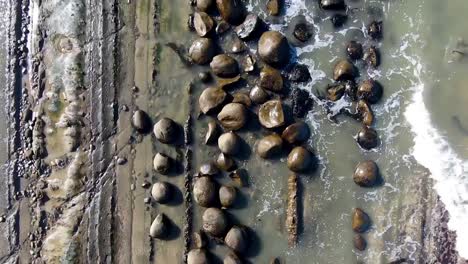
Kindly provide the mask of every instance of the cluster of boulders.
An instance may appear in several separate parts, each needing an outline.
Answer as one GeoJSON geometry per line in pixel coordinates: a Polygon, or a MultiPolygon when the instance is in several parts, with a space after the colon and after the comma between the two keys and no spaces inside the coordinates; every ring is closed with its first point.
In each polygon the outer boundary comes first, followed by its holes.
{"type": "MultiPolygon", "coordinates": [[[[328,86],[326,99],[333,102],[342,99],[353,101],[354,110],[347,110],[349,115],[357,119],[362,123],[362,127],[356,136],[356,140],[359,146],[366,151],[377,147],[379,143],[379,139],[376,130],[372,128],[374,117],[371,106],[379,101],[383,94],[383,87],[379,82],[371,78],[363,80],[357,85],[356,80],[359,76],[359,72],[354,63],[362,60],[370,67],[375,68],[380,65],[380,54],[376,46],[371,44],[364,50],[363,44],[353,40],[346,45],[346,50],[347,58],[341,59],[336,63],[333,72],[333,79],[335,83],[328,86]]],[[[379,170],[377,164],[371,160],[366,160],[357,164],[353,175],[353,179],[356,184],[362,187],[371,187],[376,185],[379,180],[379,170]]],[[[356,208],[353,213],[352,220],[352,228],[357,233],[354,239],[354,244],[356,249],[361,251],[365,250],[367,244],[365,238],[360,234],[365,232],[369,229],[371,221],[369,216],[360,208],[356,208]]],[[[383,37],[382,22],[378,21],[372,21],[367,27],[367,34],[370,39],[370,43],[378,41],[383,37]]],[[[321,0],[321,5],[323,9],[343,10],[347,8],[344,0],[321,0]]]]}

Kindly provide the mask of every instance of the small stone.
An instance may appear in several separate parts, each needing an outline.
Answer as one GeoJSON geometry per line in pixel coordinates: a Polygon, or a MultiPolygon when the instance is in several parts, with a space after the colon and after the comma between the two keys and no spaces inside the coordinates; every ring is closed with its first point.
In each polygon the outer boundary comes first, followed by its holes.
{"type": "Polygon", "coordinates": [[[301,146],[300,146],[293,148],[293,149],[288,156],[287,163],[288,168],[292,171],[297,173],[305,171],[311,167],[313,160],[313,156],[308,150],[301,146]]]}
{"type": "Polygon", "coordinates": [[[363,233],[367,231],[371,225],[371,221],[369,216],[363,210],[359,208],[355,208],[352,217],[352,228],[355,232],[359,233],[363,233]]]}
{"type": "Polygon", "coordinates": [[[242,39],[248,39],[256,29],[259,23],[259,21],[258,17],[254,14],[248,14],[243,23],[235,28],[234,30],[238,36],[242,39]]]}
{"type": "Polygon", "coordinates": [[[211,76],[209,72],[205,71],[204,72],[200,72],[198,75],[201,82],[206,83],[210,81],[212,77],[211,76]]]}
{"type": "Polygon", "coordinates": [[[340,99],[341,99],[345,92],[345,85],[341,83],[339,83],[337,84],[329,85],[327,88],[327,99],[331,101],[337,101],[340,99]]]}
{"type": "Polygon", "coordinates": [[[378,50],[375,46],[371,46],[365,53],[364,55],[364,59],[368,65],[369,65],[375,68],[379,66],[380,64],[380,54],[378,50]]]}
{"type": "Polygon", "coordinates": [[[296,88],[294,88],[291,95],[292,99],[292,105],[293,115],[297,118],[302,118],[306,116],[312,108],[313,106],[313,102],[314,102],[310,95],[308,91],[302,89],[296,88]]]}
{"type": "Polygon", "coordinates": [[[282,136],[281,136],[283,140],[292,145],[301,144],[308,140],[310,136],[310,131],[309,126],[305,123],[301,121],[290,125],[283,131],[282,136]]]}
{"type": "Polygon", "coordinates": [[[242,58],[241,63],[242,68],[244,72],[249,72],[247,73],[254,71],[255,67],[255,65],[256,61],[255,61],[254,57],[249,54],[242,58]]]}
{"type": "Polygon", "coordinates": [[[220,21],[217,26],[216,29],[216,33],[219,35],[224,33],[228,30],[230,29],[230,25],[226,22],[224,21],[220,21]]]}
{"type": "Polygon", "coordinates": [[[232,181],[236,183],[238,187],[243,187],[247,186],[247,174],[246,170],[242,169],[237,169],[229,174],[229,176],[232,180],[232,181]]]}
{"type": "Polygon", "coordinates": [[[259,84],[260,87],[277,93],[281,92],[283,89],[283,79],[281,75],[280,71],[268,66],[265,66],[260,73],[259,84]]]}
{"type": "Polygon", "coordinates": [[[321,0],[320,3],[321,8],[327,10],[342,10],[346,9],[346,5],[344,0],[321,0]]]}
{"type": "Polygon", "coordinates": [[[268,31],[263,33],[260,38],[258,44],[258,53],[261,59],[268,64],[274,66],[279,66],[284,64],[288,62],[290,54],[289,48],[290,49],[287,39],[280,33],[276,31],[268,31]]]}
{"type": "Polygon", "coordinates": [[[244,20],[245,16],[245,8],[240,0],[216,0],[216,3],[220,14],[223,19],[224,20],[229,23],[234,25],[238,25],[239,24],[244,20]]]}
{"type": "Polygon", "coordinates": [[[202,218],[202,222],[203,230],[208,233],[216,237],[220,237],[224,235],[226,231],[228,224],[228,222],[224,212],[217,208],[209,208],[204,211],[202,218]]]}
{"type": "Polygon", "coordinates": [[[119,157],[117,160],[117,164],[120,165],[125,165],[123,164],[127,163],[127,159],[124,157],[119,157]]]}
{"type": "Polygon", "coordinates": [[[150,235],[153,239],[154,238],[162,239],[166,237],[168,229],[167,224],[167,220],[165,215],[163,214],[158,214],[152,223],[150,229],[150,235]]]}
{"type": "Polygon", "coordinates": [[[156,137],[161,143],[170,144],[174,142],[177,138],[177,135],[178,129],[177,125],[172,119],[168,118],[162,118],[162,119],[158,121],[155,125],[153,129],[153,131],[156,137]]]}
{"type": "Polygon", "coordinates": [[[331,21],[333,25],[335,28],[339,28],[343,26],[346,22],[348,18],[347,15],[340,14],[336,14],[332,16],[331,21]]]}
{"type": "Polygon", "coordinates": [[[236,199],[236,196],[237,192],[235,188],[230,186],[222,186],[219,190],[219,199],[221,204],[223,208],[227,208],[231,207],[234,203],[236,199]]]}
{"type": "Polygon", "coordinates": [[[218,146],[222,153],[229,155],[235,155],[239,152],[241,145],[241,140],[238,135],[233,132],[229,132],[221,135],[218,139],[218,146]]]}
{"type": "Polygon", "coordinates": [[[306,42],[307,41],[312,37],[312,33],[310,27],[305,23],[302,22],[297,24],[294,27],[293,34],[296,39],[302,42],[306,42]]]}
{"type": "Polygon", "coordinates": [[[166,156],[167,155],[161,153],[157,153],[154,158],[153,162],[153,166],[156,171],[164,175],[166,175],[169,173],[171,166],[171,162],[170,158],[166,156]]]}
{"type": "Polygon", "coordinates": [[[382,29],[383,25],[382,21],[372,21],[367,27],[367,32],[369,36],[373,39],[377,40],[382,38],[383,34],[382,29]]]}
{"type": "Polygon", "coordinates": [[[141,187],[142,185],[142,188],[146,188],[145,189],[151,186],[151,184],[147,181],[146,180],[142,183],[141,187]]]}
{"type": "Polygon", "coordinates": [[[369,150],[378,146],[378,137],[377,133],[373,128],[363,127],[359,132],[357,136],[357,141],[360,146],[364,149],[369,150]]]}
{"type": "Polygon", "coordinates": [[[274,128],[282,126],[285,123],[285,119],[282,104],[280,100],[270,100],[260,106],[259,112],[258,115],[260,123],[266,128],[274,128]]]}
{"type": "Polygon", "coordinates": [[[308,82],[311,78],[311,76],[307,66],[303,64],[295,64],[289,72],[288,75],[288,79],[293,82],[308,82]]]}
{"type": "Polygon", "coordinates": [[[350,41],[347,45],[347,46],[346,50],[348,55],[351,59],[356,60],[361,59],[363,55],[363,49],[362,44],[359,43],[355,41],[350,41]]]}
{"type": "Polygon", "coordinates": [[[239,73],[239,69],[238,64],[236,60],[230,56],[226,54],[221,54],[214,57],[210,64],[210,66],[214,74],[220,77],[225,78],[231,78],[237,76],[239,73]]]}
{"type": "Polygon", "coordinates": [[[234,252],[242,254],[246,251],[248,245],[247,240],[247,234],[244,228],[242,228],[237,226],[233,226],[229,231],[226,236],[224,240],[226,246],[233,250],[234,252]]]}
{"type": "Polygon", "coordinates": [[[216,190],[216,186],[215,184],[210,178],[206,177],[201,177],[197,178],[193,186],[193,193],[194,199],[196,203],[203,207],[207,207],[211,206],[215,203],[217,194],[216,190]]]}
{"type": "Polygon", "coordinates": [[[347,60],[340,60],[335,66],[334,70],[334,74],[333,77],[335,81],[346,80],[352,80],[356,77],[358,73],[357,70],[353,64],[347,60]]]}
{"type": "Polygon", "coordinates": [[[357,92],[357,97],[360,99],[366,100],[368,103],[373,104],[377,103],[381,98],[383,94],[383,89],[382,85],[378,82],[372,79],[370,79],[363,81],[359,86],[357,92]]]}
{"type": "Polygon", "coordinates": [[[223,153],[220,153],[217,158],[216,161],[216,166],[220,169],[224,171],[230,172],[236,168],[236,165],[234,159],[223,153]]]}
{"type": "Polygon", "coordinates": [[[359,114],[360,118],[362,121],[363,125],[368,126],[368,127],[372,125],[374,118],[374,116],[369,104],[364,100],[359,100],[357,106],[357,113],[359,114]]]}
{"type": "Polygon", "coordinates": [[[215,49],[214,44],[212,40],[208,38],[199,38],[193,42],[189,50],[189,55],[192,61],[197,64],[201,65],[209,63],[211,61],[215,54],[215,49]]]}
{"type": "Polygon", "coordinates": [[[280,11],[280,1],[282,0],[267,0],[267,2],[266,7],[269,15],[274,16],[278,16],[280,11]]]}
{"type": "Polygon", "coordinates": [[[211,144],[215,142],[216,142],[220,132],[218,126],[214,120],[210,120],[208,124],[208,129],[205,138],[205,144],[211,144]]]}
{"type": "Polygon", "coordinates": [[[163,204],[168,202],[170,198],[171,193],[171,189],[169,184],[165,182],[156,182],[158,183],[154,183],[151,192],[151,194],[154,200],[159,203],[163,204]]]}
{"type": "Polygon", "coordinates": [[[207,87],[209,88],[204,89],[199,98],[199,103],[200,111],[205,114],[210,114],[217,111],[226,102],[227,98],[227,94],[223,89],[216,87],[207,87]]]}
{"type": "Polygon", "coordinates": [[[268,100],[270,96],[269,95],[264,89],[258,86],[256,86],[252,88],[249,94],[250,99],[255,103],[258,104],[262,104],[268,100]]]}
{"type": "Polygon", "coordinates": [[[134,112],[132,119],[132,124],[133,126],[138,132],[143,133],[148,133],[151,129],[151,118],[148,116],[146,112],[141,110],[138,110],[134,112]]]}
{"type": "Polygon", "coordinates": [[[195,12],[194,17],[194,26],[195,30],[200,37],[204,37],[209,33],[210,33],[214,26],[214,22],[213,20],[207,13],[203,12],[195,12]]]}
{"type": "Polygon", "coordinates": [[[364,251],[366,249],[367,245],[367,243],[363,236],[359,234],[355,234],[353,241],[354,246],[357,250],[362,251],[364,251]]]}
{"type": "Polygon", "coordinates": [[[223,108],[217,117],[223,127],[224,128],[229,131],[238,130],[242,128],[246,124],[248,115],[247,110],[244,105],[237,103],[230,103],[223,107],[223,108]]]}
{"type": "Polygon", "coordinates": [[[354,182],[358,185],[364,187],[372,187],[376,182],[379,174],[379,170],[377,165],[374,161],[368,160],[367,161],[359,162],[357,166],[356,167],[353,177],[354,182]]]}
{"type": "Polygon", "coordinates": [[[257,142],[257,152],[259,156],[265,159],[270,158],[280,153],[282,149],[283,142],[280,136],[276,134],[266,136],[257,142]]]}

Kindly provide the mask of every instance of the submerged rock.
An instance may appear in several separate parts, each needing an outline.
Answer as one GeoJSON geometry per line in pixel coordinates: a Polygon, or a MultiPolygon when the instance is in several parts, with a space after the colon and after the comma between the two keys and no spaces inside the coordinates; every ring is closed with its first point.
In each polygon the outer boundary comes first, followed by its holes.
{"type": "Polygon", "coordinates": [[[249,94],[250,99],[255,103],[258,104],[262,104],[268,100],[269,98],[269,94],[262,88],[258,86],[256,86],[252,88],[249,94]]]}
{"type": "Polygon", "coordinates": [[[283,131],[282,135],[282,139],[288,143],[294,145],[303,143],[309,139],[310,135],[310,130],[307,124],[301,121],[290,125],[283,131]]]}
{"type": "Polygon", "coordinates": [[[234,203],[236,199],[237,192],[235,188],[230,186],[222,186],[219,190],[219,199],[221,204],[223,208],[227,208],[231,207],[234,203]]]}
{"type": "Polygon", "coordinates": [[[223,153],[220,153],[217,158],[216,161],[216,166],[220,169],[224,171],[229,171],[227,172],[234,170],[236,167],[235,161],[229,156],[223,153]]]}
{"type": "Polygon", "coordinates": [[[172,119],[168,118],[163,118],[157,122],[154,127],[153,131],[156,137],[161,143],[170,144],[174,142],[177,138],[178,126],[172,119]]]}
{"type": "Polygon", "coordinates": [[[203,230],[208,233],[216,237],[220,237],[224,235],[228,226],[228,222],[224,212],[217,208],[209,208],[204,211],[202,218],[202,222],[203,230]]]}
{"type": "Polygon", "coordinates": [[[363,233],[367,231],[369,229],[371,222],[370,217],[363,210],[359,208],[355,208],[352,217],[352,228],[355,232],[359,233],[363,233]]]}
{"type": "Polygon", "coordinates": [[[342,10],[346,9],[346,5],[344,0],[320,0],[320,7],[326,10],[342,10]]]}
{"type": "Polygon", "coordinates": [[[231,78],[237,76],[239,73],[239,69],[238,64],[236,60],[230,56],[225,54],[221,54],[214,57],[210,64],[210,66],[214,74],[220,77],[225,78],[231,78]]]}
{"type": "Polygon", "coordinates": [[[305,42],[309,40],[312,36],[312,31],[308,25],[304,22],[300,22],[295,25],[293,30],[293,34],[296,39],[302,42],[305,42]]]}
{"type": "Polygon", "coordinates": [[[221,124],[225,129],[230,131],[234,130],[238,130],[242,128],[246,124],[248,116],[247,110],[243,104],[237,103],[230,103],[223,107],[223,108],[217,117],[221,124]]]}
{"type": "Polygon", "coordinates": [[[368,160],[367,161],[359,162],[354,172],[353,178],[354,182],[360,186],[365,187],[372,187],[376,182],[379,174],[379,170],[377,165],[374,161],[368,160]]]}
{"type": "Polygon", "coordinates": [[[293,148],[288,157],[287,161],[287,165],[290,170],[294,172],[303,172],[310,168],[313,162],[313,156],[308,150],[301,146],[300,146],[293,148]]]}
{"type": "Polygon", "coordinates": [[[196,40],[195,40],[191,46],[189,50],[189,55],[191,59],[194,63],[202,65],[205,64],[209,63],[211,61],[215,54],[215,49],[214,44],[212,40],[208,38],[200,38],[196,40]]]}
{"type": "Polygon", "coordinates": [[[168,222],[165,215],[163,214],[158,214],[152,223],[150,229],[150,236],[153,238],[164,239],[166,236],[168,232],[168,222]]]}
{"type": "Polygon", "coordinates": [[[367,32],[370,37],[377,40],[382,38],[383,34],[382,29],[383,25],[382,21],[372,21],[367,27],[367,32]]]}
{"type": "Polygon", "coordinates": [[[291,69],[288,74],[288,79],[293,82],[306,82],[310,80],[311,78],[311,76],[307,66],[303,64],[295,64],[291,69]]]}
{"type": "Polygon", "coordinates": [[[380,83],[372,79],[370,79],[363,81],[359,86],[357,92],[357,97],[360,99],[366,100],[368,103],[373,104],[377,103],[379,101],[383,94],[383,89],[380,83]]]}
{"type": "Polygon", "coordinates": [[[280,33],[276,31],[267,31],[262,34],[258,43],[258,53],[261,59],[268,64],[275,66],[279,66],[282,64],[286,64],[289,60],[289,45],[287,39],[280,33]]]}
{"type": "Polygon", "coordinates": [[[256,29],[258,26],[259,22],[259,18],[254,14],[248,14],[243,23],[235,28],[234,30],[238,36],[242,39],[246,39],[249,38],[256,29]]]}
{"type": "Polygon", "coordinates": [[[362,44],[359,43],[355,41],[350,41],[347,45],[346,50],[348,55],[351,59],[356,60],[361,59],[363,55],[363,49],[362,44]]]}
{"type": "Polygon", "coordinates": [[[222,153],[229,155],[235,155],[239,152],[241,145],[241,141],[240,137],[233,132],[229,132],[221,135],[218,139],[218,146],[222,153]]]}
{"type": "Polygon", "coordinates": [[[357,86],[355,82],[349,80],[344,82],[345,88],[345,92],[352,101],[356,101],[357,99],[357,86]]]}
{"type": "Polygon", "coordinates": [[[282,149],[283,142],[280,136],[276,134],[266,136],[257,142],[257,152],[259,156],[265,159],[269,158],[280,153],[282,149]]]}
{"type": "Polygon", "coordinates": [[[308,91],[302,89],[296,88],[294,89],[293,89],[291,97],[292,97],[292,105],[293,115],[297,118],[302,118],[312,109],[313,105],[313,100],[310,95],[308,91]]]}
{"type": "Polygon", "coordinates": [[[152,124],[151,119],[146,112],[141,110],[138,110],[134,112],[132,119],[132,124],[133,126],[138,132],[143,133],[147,133],[152,130],[151,129],[152,124]]]}
{"type": "Polygon", "coordinates": [[[194,17],[194,26],[195,30],[200,37],[204,37],[209,33],[211,32],[214,26],[214,22],[213,20],[207,13],[203,12],[195,12],[194,17]]]}
{"type": "Polygon", "coordinates": [[[341,60],[335,65],[333,77],[335,81],[348,80],[352,80],[358,75],[358,71],[357,70],[353,64],[347,60],[341,60]]]}
{"type": "Polygon", "coordinates": [[[379,66],[380,64],[380,54],[378,50],[375,46],[371,46],[365,53],[364,55],[364,59],[368,65],[369,65],[375,68],[379,66]]]}
{"type": "Polygon", "coordinates": [[[225,240],[224,238],[225,245],[234,251],[238,253],[243,253],[246,251],[248,244],[248,240],[246,231],[242,228],[237,226],[233,226],[226,235],[225,240]]]}
{"type": "Polygon", "coordinates": [[[209,120],[211,121],[208,124],[208,128],[207,132],[205,136],[205,144],[210,144],[215,143],[220,133],[217,123],[213,120],[209,120]]]}
{"type": "Polygon", "coordinates": [[[367,247],[367,243],[363,236],[359,234],[355,234],[354,239],[353,237],[353,242],[355,249],[356,249],[360,251],[364,251],[366,248],[367,247]]]}
{"type": "Polygon", "coordinates": [[[171,162],[170,158],[165,155],[161,153],[157,153],[154,158],[153,162],[153,166],[155,170],[161,174],[166,175],[169,173],[171,166],[171,162]]]}
{"type": "Polygon", "coordinates": [[[258,114],[259,120],[262,126],[266,128],[274,128],[282,126],[285,122],[285,119],[282,104],[280,100],[271,100],[261,105],[258,114]]]}
{"type": "Polygon", "coordinates": [[[281,92],[283,89],[283,79],[281,75],[280,71],[268,66],[264,66],[260,73],[259,84],[260,87],[277,93],[281,92]]]}
{"type": "Polygon", "coordinates": [[[223,19],[227,22],[231,24],[237,25],[241,23],[244,21],[245,15],[245,10],[243,5],[241,1],[239,0],[216,0],[216,4],[218,8],[220,14],[223,19]]]}
{"type": "Polygon", "coordinates": [[[151,192],[151,194],[154,200],[159,203],[163,204],[169,201],[171,193],[170,186],[168,183],[164,182],[156,182],[158,183],[154,183],[151,192]]]}
{"type": "Polygon", "coordinates": [[[369,150],[378,146],[378,137],[377,133],[374,129],[366,127],[363,127],[359,132],[357,136],[357,141],[360,146],[364,149],[369,150]]]}
{"type": "Polygon", "coordinates": [[[227,94],[223,89],[216,87],[209,87],[205,89],[204,89],[199,98],[199,103],[200,111],[205,114],[209,114],[212,113],[221,108],[221,106],[225,103],[227,98],[227,94]]]}
{"type": "Polygon", "coordinates": [[[266,7],[269,15],[274,16],[278,16],[280,12],[280,7],[281,9],[280,2],[282,0],[267,0],[267,2],[266,7]]]}
{"type": "Polygon", "coordinates": [[[191,250],[190,250],[187,256],[187,264],[206,264],[210,263],[208,256],[205,250],[203,249],[193,249],[191,250]]]}
{"type": "Polygon", "coordinates": [[[203,207],[209,207],[215,204],[217,192],[215,183],[208,177],[200,177],[196,179],[196,180],[193,187],[193,193],[194,199],[196,203],[203,207]]]}
{"type": "Polygon", "coordinates": [[[348,16],[346,15],[340,14],[336,14],[332,16],[331,21],[333,25],[335,28],[339,28],[343,26],[346,22],[348,18],[348,16]]]}

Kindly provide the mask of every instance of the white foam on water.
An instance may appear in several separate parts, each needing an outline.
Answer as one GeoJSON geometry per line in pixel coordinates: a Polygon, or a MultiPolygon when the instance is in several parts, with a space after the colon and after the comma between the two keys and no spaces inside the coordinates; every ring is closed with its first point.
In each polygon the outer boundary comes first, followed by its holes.
{"type": "Polygon", "coordinates": [[[422,83],[415,87],[415,92],[413,96],[413,101],[407,108],[404,115],[411,126],[411,129],[414,134],[414,147],[412,153],[416,160],[422,165],[431,171],[431,176],[435,181],[434,187],[449,213],[450,217],[448,224],[449,229],[455,231],[457,235],[457,243],[456,248],[461,257],[468,258],[468,230],[465,228],[468,223],[468,161],[461,159],[451,147],[442,134],[433,126],[429,112],[424,102],[424,85],[422,83]]]}

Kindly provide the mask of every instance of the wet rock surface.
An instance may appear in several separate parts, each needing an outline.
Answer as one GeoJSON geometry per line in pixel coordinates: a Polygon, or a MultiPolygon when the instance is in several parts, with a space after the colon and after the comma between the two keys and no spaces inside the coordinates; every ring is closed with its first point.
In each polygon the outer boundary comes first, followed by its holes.
{"type": "Polygon", "coordinates": [[[239,68],[238,64],[236,60],[230,56],[225,54],[214,56],[210,64],[210,66],[214,74],[220,77],[225,78],[231,78],[237,76],[239,73],[239,68]]]}
{"type": "Polygon", "coordinates": [[[202,38],[195,40],[192,44],[189,50],[189,55],[192,61],[197,64],[201,64],[200,65],[209,63],[211,61],[215,54],[215,49],[214,44],[212,40],[208,38],[202,38]]]}
{"type": "Polygon", "coordinates": [[[292,149],[287,159],[287,165],[290,170],[294,172],[303,172],[311,168],[313,164],[313,155],[308,150],[303,147],[299,146],[292,149]]]}
{"type": "Polygon", "coordinates": [[[285,118],[283,110],[282,103],[280,100],[271,100],[261,105],[261,106],[258,113],[259,120],[262,125],[266,128],[274,128],[282,126],[285,122],[285,118]]]}
{"type": "Polygon", "coordinates": [[[208,87],[202,92],[199,98],[199,106],[201,111],[205,114],[209,114],[215,112],[215,111],[220,109],[222,105],[226,102],[228,96],[226,92],[222,89],[217,87],[208,87]]]}
{"type": "Polygon", "coordinates": [[[245,9],[241,1],[239,0],[216,0],[216,4],[220,14],[223,19],[224,20],[229,23],[232,24],[236,25],[241,24],[245,17],[245,9]]]}
{"type": "Polygon", "coordinates": [[[235,155],[239,152],[241,145],[241,141],[240,137],[236,134],[232,132],[228,132],[221,135],[218,140],[218,146],[222,153],[229,155],[235,155]]]}
{"type": "Polygon", "coordinates": [[[292,124],[287,127],[286,127],[281,136],[284,141],[292,145],[299,144],[303,143],[309,139],[310,135],[310,130],[307,124],[303,122],[297,122],[293,124],[292,124]]]}
{"type": "Polygon", "coordinates": [[[370,227],[371,223],[370,217],[363,210],[359,208],[355,208],[352,215],[352,228],[355,232],[359,233],[363,233],[367,231],[370,227]]]}
{"type": "Polygon", "coordinates": [[[258,45],[258,53],[261,59],[268,64],[275,66],[286,63],[289,59],[289,45],[287,39],[280,33],[276,31],[268,31],[263,33],[259,40],[258,45]]]}
{"type": "Polygon", "coordinates": [[[356,167],[353,177],[354,182],[359,185],[363,187],[372,187],[376,182],[378,178],[379,174],[378,166],[377,165],[374,161],[368,160],[366,161],[360,162],[356,167]]]}
{"type": "Polygon", "coordinates": [[[270,158],[280,153],[282,149],[283,142],[282,138],[278,135],[277,134],[274,134],[266,136],[257,142],[257,152],[259,156],[265,159],[270,158]]]}
{"type": "Polygon", "coordinates": [[[366,127],[363,127],[359,132],[357,136],[357,141],[360,146],[364,149],[369,150],[378,146],[379,141],[377,133],[374,129],[366,127]]]}
{"type": "Polygon", "coordinates": [[[246,124],[248,116],[245,106],[239,103],[230,103],[223,107],[223,108],[217,117],[223,127],[228,131],[233,130],[238,130],[242,128],[246,124]]]}
{"type": "Polygon", "coordinates": [[[277,93],[281,92],[283,88],[283,79],[281,73],[277,70],[271,67],[265,66],[261,71],[260,73],[259,84],[260,87],[277,93]]]}

